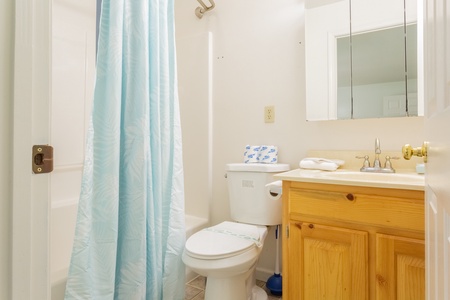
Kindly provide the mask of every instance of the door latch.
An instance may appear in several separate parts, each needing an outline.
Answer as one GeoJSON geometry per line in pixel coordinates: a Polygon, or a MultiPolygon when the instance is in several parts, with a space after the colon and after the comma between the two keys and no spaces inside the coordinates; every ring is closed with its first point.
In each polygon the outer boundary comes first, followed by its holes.
{"type": "Polygon", "coordinates": [[[53,171],[53,147],[48,145],[34,145],[32,151],[32,171],[36,174],[49,173],[53,171]]]}

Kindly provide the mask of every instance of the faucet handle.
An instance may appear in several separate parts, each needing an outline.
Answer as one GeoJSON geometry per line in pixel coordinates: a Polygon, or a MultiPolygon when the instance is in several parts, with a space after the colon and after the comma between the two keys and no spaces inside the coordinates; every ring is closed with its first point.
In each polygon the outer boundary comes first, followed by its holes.
{"type": "Polygon", "coordinates": [[[364,159],[363,166],[363,168],[367,168],[370,167],[369,156],[367,155],[363,156],[357,156],[354,158],[360,159],[364,159]]]}
{"type": "Polygon", "coordinates": [[[401,159],[398,157],[390,157],[389,155],[384,159],[386,159],[384,168],[394,169],[392,167],[391,159],[396,160],[401,159]]]}

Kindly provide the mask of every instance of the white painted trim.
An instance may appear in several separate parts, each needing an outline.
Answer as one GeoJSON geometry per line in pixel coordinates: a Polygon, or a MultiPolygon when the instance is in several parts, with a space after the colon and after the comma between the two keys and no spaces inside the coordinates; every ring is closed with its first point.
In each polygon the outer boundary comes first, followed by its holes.
{"type": "Polygon", "coordinates": [[[53,173],[58,172],[65,172],[82,171],[83,169],[83,164],[66,164],[68,165],[63,165],[55,166],[53,170],[53,173]]]}
{"type": "Polygon", "coordinates": [[[36,1],[32,0],[15,0],[15,43],[14,76],[14,112],[13,119],[14,127],[13,150],[13,200],[12,207],[13,211],[12,234],[12,300],[38,299],[43,300],[49,299],[50,295],[49,284],[49,258],[48,254],[49,244],[49,191],[48,187],[49,175],[34,175],[31,171],[31,150],[33,144],[49,144],[49,114],[48,105],[51,95],[51,0],[36,1]]]}
{"type": "Polygon", "coordinates": [[[424,116],[425,112],[424,113],[425,108],[424,97],[424,2],[421,0],[417,0],[417,60],[417,85],[418,83],[417,89],[418,97],[417,102],[418,100],[418,116],[424,116]]]}
{"type": "Polygon", "coordinates": [[[53,209],[66,208],[70,206],[77,206],[79,202],[79,198],[75,197],[64,200],[51,203],[51,207],[52,211],[53,209]]]}

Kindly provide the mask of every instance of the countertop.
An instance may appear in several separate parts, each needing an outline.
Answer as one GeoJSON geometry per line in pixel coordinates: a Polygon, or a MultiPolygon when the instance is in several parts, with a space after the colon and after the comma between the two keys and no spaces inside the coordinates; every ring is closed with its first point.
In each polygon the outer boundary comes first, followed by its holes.
{"type": "Polygon", "coordinates": [[[424,190],[425,183],[424,176],[408,170],[399,170],[395,173],[369,173],[361,172],[357,170],[341,169],[334,171],[327,171],[300,169],[297,169],[277,174],[273,177],[278,180],[284,180],[315,183],[360,186],[397,189],[416,190],[424,190]]]}

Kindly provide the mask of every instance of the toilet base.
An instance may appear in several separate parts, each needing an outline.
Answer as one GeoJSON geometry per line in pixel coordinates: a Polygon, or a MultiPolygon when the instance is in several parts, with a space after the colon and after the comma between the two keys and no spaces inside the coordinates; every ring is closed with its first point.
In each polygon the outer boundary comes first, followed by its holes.
{"type": "Polygon", "coordinates": [[[245,284],[246,280],[246,274],[244,273],[239,275],[227,278],[215,278],[211,276],[207,276],[207,282],[205,290],[205,300],[231,300],[229,299],[238,300],[247,300],[247,289],[245,284]]]}
{"type": "Polygon", "coordinates": [[[260,287],[255,285],[252,290],[252,296],[251,300],[267,300],[268,298],[268,296],[266,292],[260,287]]]}
{"type": "Polygon", "coordinates": [[[268,298],[267,294],[262,288],[255,285],[255,281],[250,278],[254,276],[249,277],[248,274],[244,273],[230,278],[216,278],[208,277],[205,292],[205,300],[231,300],[229,299],[238,300],[267,300],[268,298]],[[249,295],[246,283],[246,278],[251,280],[252,289],[249,295]]]}

